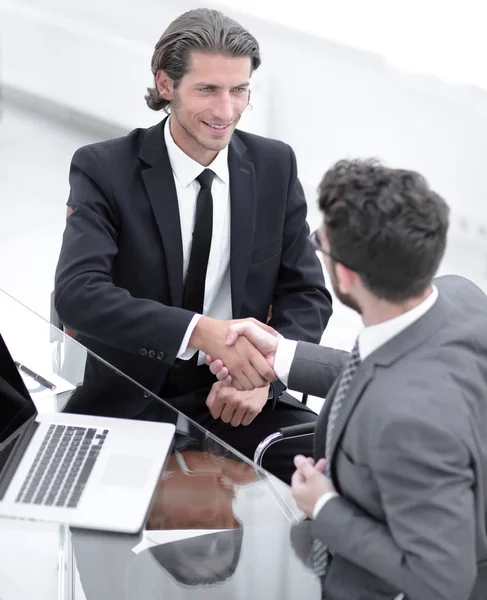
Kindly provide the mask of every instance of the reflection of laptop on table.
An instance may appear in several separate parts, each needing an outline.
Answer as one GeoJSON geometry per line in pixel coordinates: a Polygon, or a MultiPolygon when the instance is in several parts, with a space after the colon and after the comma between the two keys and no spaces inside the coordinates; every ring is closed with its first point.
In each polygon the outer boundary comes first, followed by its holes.
{"type": "Polygon", "coordinates": [[[175,428],[172,424],[55,413],[38,413],[3,339],[0,334],[0,516],[7,516],[65,523],[78,527],[132,533],[142,530],[153,495],[173,439],[175,428]]]}

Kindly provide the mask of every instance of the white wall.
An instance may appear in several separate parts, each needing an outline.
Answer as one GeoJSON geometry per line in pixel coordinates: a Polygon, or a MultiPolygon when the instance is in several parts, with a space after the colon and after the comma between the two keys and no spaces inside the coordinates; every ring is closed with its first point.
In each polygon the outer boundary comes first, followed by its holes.
{"type": "MultiPolygon", "coordinates": [[[[384,57],[390,64],[415,73],[433,74],[448,82],[479,86],[487,90],[487,71],[485,67],[487,44],[483,3],[478,0],[462,0],[461,3],[442,0],[409,0],[405,2],[386,0],[342,0],[338,2],[331,0],[277,0],[247,0],[238,7],[247,14],[299,31],[352,48],[375,53],[384,57]]],[[[237,5],[234,0],[218,0],[227,9],[232,9],[237,5]]]]}
{"type": "MultiPolygon", "coordinates": [[[[2,78],[5,85],[63,105],[69,109],[86,113],[104,121],[130,129],[150,125],[158,121],[161,115],[150,111],[145,104],[144,96],[147,86],[152,85],[150,62],[154,45],[171,20],[185,10],[198,6],[197,2],[180,2],[173,0],[119,3],[114,0],[103,1],[29,0],[0,0],[0,38],[2,42],[2,78]]],[[[248,129],[261,129],[265,125],[259,121],[264,111],[248,112],[246,119],[248,129]]],[[[265,105],[266,99],[256,76],[252,100],[265,105]]]]}
{"type": "MultiPolygon", "coordinates": [[[[229,10],[259,38],[264,64],[255,76],[252,100],[254,110],[246,114],[244,128],[288,141],[296,151],[301,177],[310,201],[309,221],[314,227],[320,220],[314,202],[314,191],[323,173],[332,162],[344,156],[374,155],[393,165],[415,168],[425,174],[437,190],[447,198],[454,210],[448,267],[483,281],[486,275],[485,233],[487,229],[487,215],[484,209],[487,187],[484,164],[487,158],[487,93],[471,87],[446,84],[430,76],[408,74],[393,70],[383,58],[363,51],[348,49],[314,36],[229,10]]],[[[5,84],[128,129],[156,122],[161,116],[148,110],[143,99],[146,86],[151,84],[150,61],[153,46],[169,22],[184,10],[198,6],[199,2],[168,0],[142,0],[126,3],[104,0],[0,0],[0,32],[3,47],[2,76],[5,84]]]]}

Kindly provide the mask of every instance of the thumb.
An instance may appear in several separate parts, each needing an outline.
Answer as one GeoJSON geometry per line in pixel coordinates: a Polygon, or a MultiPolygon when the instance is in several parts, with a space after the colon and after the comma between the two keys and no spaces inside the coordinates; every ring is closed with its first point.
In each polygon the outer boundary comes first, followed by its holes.
{"type": "Polygon", "coordinates": [[[242,323],[237,323],[230,326],[228,331],[227,336],[225,343],[228,346],[234,345],[240,335],[244,335],[248,332],[249,323],[241,322],[242,323]]]}

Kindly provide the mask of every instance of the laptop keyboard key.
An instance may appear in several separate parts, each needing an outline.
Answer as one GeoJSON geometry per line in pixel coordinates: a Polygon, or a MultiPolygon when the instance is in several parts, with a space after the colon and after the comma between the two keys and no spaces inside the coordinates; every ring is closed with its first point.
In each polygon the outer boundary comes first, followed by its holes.
{"type": "Polygon", "coordinates": [[[91,428],[57,426],[51,425],[41,445],[16,498],[16,502],[42,504],[49,506],[75,508],[78,504],[96,462],[108,430],[98,430],[91,428]]]}

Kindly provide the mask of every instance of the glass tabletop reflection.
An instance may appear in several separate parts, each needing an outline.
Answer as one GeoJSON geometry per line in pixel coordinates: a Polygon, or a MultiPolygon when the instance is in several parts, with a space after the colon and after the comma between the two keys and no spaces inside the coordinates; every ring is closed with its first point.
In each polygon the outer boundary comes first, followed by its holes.
{"type": "MultiPolygon", "coordinates": [[[[4,600],[27,598],[48,598],[90,600],[170,598],[283,599],[320,598],[319,581],[306,565],[306,555],[292,535],[302,520],[288,486],[258,467],[180,412],[90,352],[61,330],[0,290],[0,330],[14,358],[56,384],[56,390],[41,389],[37,382],[25,382],[39,412],[69,411],[71,405],[81,406],[85,399],[95,405],[98,398],[106,402],[107,388],[113,401],[122,404],[130,398],[146,403],[149,397],[163,409],[164,419],[177,427],[174,441],[155,491],[143,530],[134,535],[71,528],[66,525],[0,518],[0,536],[5,557],[9,556],[9,548],[21,553],[25,566],[0,579],[0,597],[4,600]]],[[[122,503],[124,491],[123,481],[119,492],[122,503]]]]}

